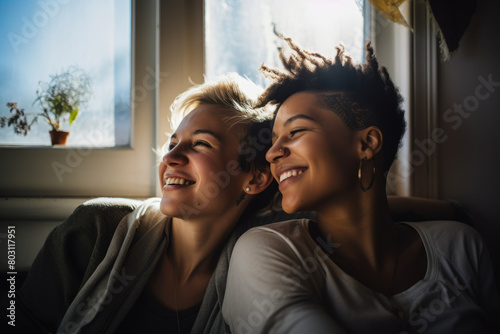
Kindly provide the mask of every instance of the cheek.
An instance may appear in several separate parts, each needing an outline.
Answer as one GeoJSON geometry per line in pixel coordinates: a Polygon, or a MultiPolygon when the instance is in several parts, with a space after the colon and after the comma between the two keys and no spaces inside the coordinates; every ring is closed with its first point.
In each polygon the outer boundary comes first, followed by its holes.
{"type": "Polygon", "coordinates": [[[357,175],[359,162],[356,157],[345,151],[343,151],[331,156],[329,161],[329,165],[331,166],[330,170],[325,172],[329,175],[329,179],[337,184],[346,186],[351,185],[357,181],[357,175]]]}
{"type": "Polygon", "coordinates": [[[270,166],[270,170],[273,177],[277,180],[276,173],[276,168],[275,164],[271,163],[270,166]]]}
{"type": "Polygon", "coordinates": [[[199,161],[197,168],[198,173],[203,177],[205,183],[215,184],[223,190],[233,184],[235,180],[241,172],[240,173],[238,161],[232,160],[228,160],[223,157],[219,157],[219,159],[204,159],[199,161]]]}
{"type": "Polygon", "coordinates": [[[357,173],[357,169],[359,162],[355,153],[345,141],[339,142],[322,143],[317,143],[317,145],[310,147],[312,151],[314,146],[314,153],[309,154],[312,164],[318,168],[317,171],[322,177],[331,182],[350,182],[353,175],[357,173]]]}
{"type": "Polygon", "coordinates": [[[309,167],[316,166],[315,168],[322,165],[330,163],[331,153],[331,147],[329,147],[327,143],[321,141],[309,140],[299,140],[294,142],[289,146],[291,154],[289,155],[293,158],[299,161],[303,160],[305,164],[309,165],[309,167]]]}
{"type": "Polygon", "coordinates": [[[158,169],[158,174],[160,182],[161,184],[163,181],[163,174],[165,173],[166,169],[166,165],[162,162],[160,162],[158,169]]]}

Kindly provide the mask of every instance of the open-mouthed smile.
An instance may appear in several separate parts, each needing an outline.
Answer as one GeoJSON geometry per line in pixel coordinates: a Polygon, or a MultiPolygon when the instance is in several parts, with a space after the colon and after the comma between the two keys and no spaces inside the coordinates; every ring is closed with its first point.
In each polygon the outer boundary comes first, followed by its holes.
{"type": "Polygon", "coordinates": [[[302,174],[305,170],[306,169],[303,168],[299,169],[294,169],[288,170],[284,172],[279,175],[279,181],[280,183],[289,178],[295,177],[302,174]]]}
{"type": "Polygon", "coordinates": [[[185,186],[189,185],[194,184],[194,182],[190,180],[188,180],[184,178],[177,177],[173,177],[171,178],[167,178],[165,181],[165,186],[172,185],[185,185],[185,186]]]}

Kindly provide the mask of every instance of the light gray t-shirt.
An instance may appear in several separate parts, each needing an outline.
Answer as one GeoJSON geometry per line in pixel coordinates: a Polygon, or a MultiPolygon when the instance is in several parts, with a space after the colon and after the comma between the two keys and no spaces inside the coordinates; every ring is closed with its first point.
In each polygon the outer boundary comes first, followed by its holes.
{"type": "Polygon", "coordinates": [[[440,333],[480,333],[486,319],[498,311],[499,297],[495,286],[490,258],[479,234],[472,228],[462,223],[441,221],[406,223],[418,232],[423,242],[427,256],[427,270],[424,278],[405,291],[390,297],[372,290],[347,274],[329,259],[329,253],[334,252],[337,246],[328,239],[320,241],[322,248],[312,238],[308,229],[309,220],[303,219],[278,223],[251,229],[239,239],[232,254],[223,309],[223,315],[233,334],[268,333],[306,334],[339,333],[440,333]]]}

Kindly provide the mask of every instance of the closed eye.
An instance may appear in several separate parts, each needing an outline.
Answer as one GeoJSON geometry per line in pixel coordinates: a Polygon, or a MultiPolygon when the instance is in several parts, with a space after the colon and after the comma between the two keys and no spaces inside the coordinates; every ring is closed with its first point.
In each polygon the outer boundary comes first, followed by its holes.
{"type": "Polygon", "coordinates": [[[170,143],[168,146],[168,151],[171,151],[176,145],[176,143],[170,143]]]}
{"type": "Polygon", "coordinates": [[[293,138],[295,134],[296,135],[298,133],[306,131],[308,129],[302,128],[298,128],[300,129],[295,129],[289,132],[290,136],[290,138],[293,138]]]}
{"type": "Polygon", "coordinates": [[[193,145],[194,146],[201,146],[209,148],[212,148],[212,145],[205,141],[200,140],[196,140],[193,145]]]}

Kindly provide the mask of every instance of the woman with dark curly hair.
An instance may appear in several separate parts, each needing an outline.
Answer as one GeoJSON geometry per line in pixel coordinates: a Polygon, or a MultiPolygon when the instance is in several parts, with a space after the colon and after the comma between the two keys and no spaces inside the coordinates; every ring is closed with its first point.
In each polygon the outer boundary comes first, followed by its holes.
{"type": "Polygon", "coordinates": [[[302,49],[285,37],[292,50],[288,57],[281,53],[281,58],[285,71],[262,67],[272,82],[260,98],[260,105],[276,104],[272,148],[266,153],[273,174],[279,185],[285,212],[317,211],[317,220],[297,219],[251,229],[240,238],[233,251],[222,312],[233,333],[422,333],[476,333],[490,326],[499,305],[498,293],[494,284],[492,267],[487,251],[479,234],[467,225],[450,221],[434,221],[394,223],[390,214],[386,192],[386,175],[395,157],[406,125],[401,104],[402,99],[385,68],[379,66],[372,47],[366,43],[366,64],[356,65],[340,45],[334,60],[302,49]]]}

